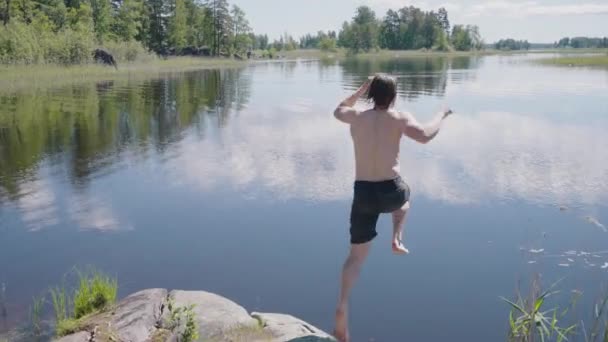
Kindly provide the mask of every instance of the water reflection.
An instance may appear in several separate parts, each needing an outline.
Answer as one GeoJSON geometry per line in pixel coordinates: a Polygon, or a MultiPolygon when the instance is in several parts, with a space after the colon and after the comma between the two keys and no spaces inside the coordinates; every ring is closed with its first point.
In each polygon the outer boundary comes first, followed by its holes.
{"type": "Polygon", "coordinates": [[[406,99],[413,99],[425,95],[444,96],[448,81],[448,71],[452,71],[454,81],[461,81],[470,79],[470,75],[475,75],[468,71],[478,68],[481,62],[479,58],[473,57],[440,58],[434,57],[414,57],[416,58],[378,59],[349,59],[341,64],[345,74],[351,76],[347,81],[348,86],[359,85],[367,79],[367,75],[372,75],[376,73],[388,73],[397,79],[399,94],[406,99]],[[457,72],[464,69],[468,72],[457,72]]]}
{"type": "Polygon", "coordinates": [[[107,173],[124,161],[126,153],[145,155],[146,149],[151,146],[160,153],[169,145],[183,138],[182,133],[190,127],[208,124],[211,118],[220,127],[228,124],[231,115],[237,114],[244,109],[250,95],[250,78],[244,69],[229,69],[188,73],[175,77],[138,82],[107,82],[54,89],[35,90],[31,93],[0,95],[0,188],[11,198],[16,199],[26,196],[24,206],[42,207],[53,200],[43,191],[30,191],[27,186],[39,187],[39,182],[23,183],[26,179],[34,177],[42,161],[48,160],[66,164],[70,180],[75,184],[87,183],[93,175],[107,173]]]}
{"type": "MultiPolygon", "coordinates": [[[[457,117],[450,121],[449,126],[434,143],[423,147],[408,142],[404,143],[402,161],[404,174],[412,184],[415,195],[456,204],[479,202],[491,198],[507,200],[514,199],[543,204],[570,203],[576,205],[596,205],[608,200],[608,154],[603,151],[603,146],[608,146],[608,139],[600,127],[559,123],[512,113],[485,112],[474,115],[457,117]]],[[[338,124],[327,124],[327,117],[310,112],[303,115],[293,115],[289,121],[269,127],[268,123],[251,121],[238,126],[221,144],[208,141],[182,141],[179,145],[179,156],[175,163],[186,167],[175,169],[177,178],[207,190],[218,184],[249,185],[252,191],[261,188],[272,192],[279,197],[305,197],[311,200],[328,200],[348,198],[351,191],[350,177],[352,170],[351,147],[346,138],[347,130],[338,124]]]]}
{"type": "MultiPolygon", "coordinates": [[[[269,193],[276,197],[322,201],[348,198],[351,190],[352,151],[346,127],[331,119],[330,111],[341,91],[336,82],[351,87],[375,72],[389,72],[397,77],[402,97],[398,105],[408,108],[407,100],[423,96],[443,97],[449,86],[451,93],[472,99],[485,91],[490,96],[512,96],[520,93],[514,89],[514,76],[495,80],[496,69],[485,70],[479,58],[458,57],[335,61],[268,63],[249,68],[193,72],[145,81],[112,81],[0,96],[0,199],[15,202],[27,229],[33,231],[59,224],[62,216],[83,229],[105,230],[128,229],[131,225],[111,206],[112,198],[89,193],[90,182],[132,167],[141,167],[142,162],[153,157],[152,164],[167,174],[168,182],[211,190],[220,186],[246,190],[251,197],[269,193]],[[63,191],[62,176],[70,182],[73,193],[63,191]],[[260,92],[252,98],[253,80],[260,92]],[[282,96],[268,95],[279,88],[282,96]],[[310,73],[315,68],[320,70],[318,74],[310,73]],[[311,90],[307,84],[318,85],[311,90]]],[[[480,202],[489,198],[514,199],[543,204],[567,203],[579,205],[595,205],[608,199],[608,155],[603,149],[608,140],[598,126],[583,122],[560,122],[547,116],[534,116],[515,111],[480,110],[458,114],[434,143],[423,147],[404,141],[403,170],[417,196],[459,204],[480,202]]],[[[576,84],[594,94],[596,88],[570,74],[571,84],[559,87],[560,91],[569,91],[576,84]]],[[[529,81],[521,92],[540,92],[542,81],[529,81]]]]}
{"type": "MultiPolygon", "coordinates": [[[[333,288],[301,288],[310,269],[318,279],[334,279],[345,237],[344,224],[344,216],[352,192],[353,154],[347,126],[336,121],[331,114],[336,103],[370,74],[377,71],[396,74],[402,89],[397,108],[411,110],[423,121],[445,97],[458,111],[435,142],[425,146],[403,141],[402,168],[412,187],[416,209],[412,218],[418,257],[395,284],[410,283],[415,294],[398,303],[393,299],[404,295],[401,286],[383,288],[380,297],[374,285],[361,287],[363,302],[380,300],[390,313],[439,293],[446,309],[458,312],[463,300],[483,314],[488,340],[496,340],[506,313],[494,305],[497,296],[510,293],[514,278],[522,272],[518,246],[543,253],[522,253],[524,267],[569,263],[569,273],[588,265],[590,273],[578,278],[590,285],[608,269],[602,245],[607,219],[600,214],[608,197],[608,139],[602,129],[606,127],[605,74],[569,69],[560,72],[494,59],[416,59],[409,61],[341,61],[262,63],[245,69],[186,73],[144,81],[113,81],[0,95],[0,280],[18,284],[7,305],[11,312],[9,323],[24,320],[32,296],[61,281],[60,275],[76,263],[92,263],[119,275],[126,292],[150,286],[214,289],[250,307],[260,305],[273,310],[291,312],[321,324],[332,319],[319,314],[317,301],[330,302],[333,288]],[[273,268],[276,258],[290,258],[291,268],[273,268]],[[245,290],[235,285],[245,274],[254,285],[245,290]],[[287,279],[288,286],[275,287],[269,279],[287,279]],[[300,247],[300,252],[285,254],[284,245],[300,247]],[[461,297],[440,287],[449,281],[461,297]],[[314,261],[307,252],[311,244],[319,250],[314,261]],[[562,203],[569,210],[539,208],[562,203]],[[294,289],[303,295],[298,301],[290,301],[294,289]],[[586,264],[586,252],[600,255],[586,264]],[[313,207],[302,206],[303,201],[321,202],[313,207]],[[251,272],[251,262],[265,269],[251,272]],[[161,267],[169,274],[148,271],[161,267]],[[562,251],[577,250],[576,257],[562,251]],[[445,267],[447,260],[458,267],[445,267]],[[224,260],[220,264],[202,260],[224,260]]],[[[428,331],[381,322],[377,328],[366,325],[373,317],[364,313],[356,324],[362,335],[392,341],[404,333],[427,337],[428,331]]],[[[379,250],[371,261],[384,266],[400,262],[379,250]]],[[[385,278],[392,267],[369,267],[370,279],[385,278]]],[[[476,335],[480,327],[462,324],[461,339],[476,335]]],[[[444,341],[445,337],[434,336],[429,341],[444,341]]],[[[551,279],[551,267],[542,270],[551,279]]]]}

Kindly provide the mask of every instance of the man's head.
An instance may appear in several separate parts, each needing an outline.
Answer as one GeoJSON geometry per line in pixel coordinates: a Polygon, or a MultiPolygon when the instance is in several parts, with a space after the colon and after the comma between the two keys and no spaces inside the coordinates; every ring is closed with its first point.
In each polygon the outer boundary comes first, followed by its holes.
{"type": "Polygon", "coordinates": [[[397,94],[397,87],[396,83],[394,79],[390,77],[382,75],[376,75],[373,79],[370,85],[367,97],[369,100],[374,102],[376,108],[381,109],[387,109],[393,105],[397,94]]]}

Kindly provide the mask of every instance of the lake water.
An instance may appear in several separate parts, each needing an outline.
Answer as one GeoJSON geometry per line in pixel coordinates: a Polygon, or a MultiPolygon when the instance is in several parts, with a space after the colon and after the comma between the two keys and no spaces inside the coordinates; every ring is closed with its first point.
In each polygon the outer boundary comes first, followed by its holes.
{"type": "MultiPolygon", "coordinates": [[[[402,258],[390,254],[390,217],[381,217],[378,236],[352,297],[351,332],[355,341],[501,341],[506,336],[508,309],[498,296],[514,297],[517,286],[540,274],[546,286],[563,277],[561,291],[583,290],[583,304],[593,303],[608,280],[608,223],[608,71],[538,66],[530,62],[536,55],[452,58],[421,58],[374,61],[290,61],[254,64],[245,68],[169,74],[145,80],[125,80],[43,88],[0,94],[0,287],[5,286],[0,331],[26,320],[31,299],[57,284],[76,267],[91,265],[119,278],[121,297],[142,288],[158,287],[215,291],[254,311],[291,313],[331,332],[341,266],[348,249],[348,225],[354,163],[348,127],[332,118],[333,108],[371,74],[384,71],[397,77],[401,93],[396,107],[413,112],[422,122],[447,103],[456,113],[430,145],[402,141],[402,174],[412,188],[412,207],[406,228],[406,243],[413,254],[402,258]]],[[[592,307],[581,305],[583,314],[592,307]]]]}

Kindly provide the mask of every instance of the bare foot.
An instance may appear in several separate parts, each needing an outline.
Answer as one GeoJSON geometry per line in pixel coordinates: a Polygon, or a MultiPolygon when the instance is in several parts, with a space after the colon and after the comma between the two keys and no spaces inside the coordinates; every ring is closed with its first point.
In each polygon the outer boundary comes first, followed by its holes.
{"type": "Polygon", "coordinates": [[[336,325],[333,336],[340,342],[349,342],[348,321],[346,311],[342,310],[337,310],[335,319],[336,321],[336,325]]]}
{"type": "Polygon", "coordinates": [[[394,240],[392,244],[392,249],[395,254],[404,255],[409,254],[409,250],[406,248],[404,246],[400,240],[394,240]]]}

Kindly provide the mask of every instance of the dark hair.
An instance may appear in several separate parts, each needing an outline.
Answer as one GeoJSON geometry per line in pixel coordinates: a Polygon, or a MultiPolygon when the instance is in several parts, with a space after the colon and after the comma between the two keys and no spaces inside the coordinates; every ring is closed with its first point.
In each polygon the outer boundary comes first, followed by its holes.
{"type": "Polygon", "coordinates": [[[381,108],[389,108],[393,103],[396,97],[397,86],[395,80],[390,77],[382,75],[376,75],[373,80],[371,84],[367,95],[367,99],[374,102],[375,106],[381,108]]]}

